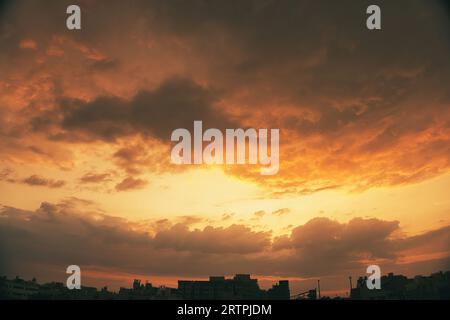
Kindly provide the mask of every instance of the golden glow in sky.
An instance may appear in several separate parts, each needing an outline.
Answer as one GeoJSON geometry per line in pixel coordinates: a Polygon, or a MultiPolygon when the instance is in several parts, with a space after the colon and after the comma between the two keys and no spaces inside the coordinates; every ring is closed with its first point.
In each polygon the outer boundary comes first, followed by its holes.
{"type": "Polygon", "coordinates": [[[364,274],[367,262],[381,263],[384,271],[397,271],[412,275],[448,269],[450,253],[450,119],[448,18],[436,3],[423,3],[411,9],[429,14],[406,15],[394,4],[386,4],[389,13],[384,19],[389,32],[368,34],[360,31],[360,21],[353,17],[359,6],[342,9],[336,4],[309,3],[307,12],[301,0],[292,8],[278,1],[257,4],[222,2],[218,8],[144,1],[130,7],[117,0],[106,11],[99,1],[80,1],[86,13],[85,27],[79,32],[66,31],[54,17],[65,4],[54,2],[44,9],[28,1],[17,1],[7,6],[0,19],[0,227],[7,247],[0,246],[0,273],[12,274],[23,264],[25,275],[39,269],[43,278],[51,279],[70,256],[76,256],[95,279],[109,279],[118,284],[136,275],[150,274],[161,280],[182,277],[199,278],[214,274],[253,273],[268,281],[281,277],[301,282],[321,277],[330,278],[330,291],[343,289],[342,276],[364,274]],[[280,170],[273,176],[260,175],[260,165],[176,165],[170,162],[171,134],[177,128],[192,129],[194,121],[203,121],[204,128],[280,128],[280,170]],[[67,249],[53,248],[53,243],[67,243],[67,249]],[[328,13],[321,21],[314,12],[328,13]]]}

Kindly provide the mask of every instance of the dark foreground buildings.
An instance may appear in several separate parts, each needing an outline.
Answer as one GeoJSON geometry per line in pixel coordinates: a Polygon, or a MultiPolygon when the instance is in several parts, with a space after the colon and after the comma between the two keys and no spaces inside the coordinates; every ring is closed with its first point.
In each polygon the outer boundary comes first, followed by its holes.
{"type": "Polygon", "coordinates": [[[132,288],[120,288],[118,293],[108,291],[106,287],[101,289],[100,291],[95,288],[82,286],[80,290],[70,290],[62,283],[54,282],[43,284],[38,284],[34,278],[32,281],[26,281],[17,277],[11,280],[4,277],[0,277],[0,299],[106,299],[129,300],[151,300],[184,299],[188,300],[205,299],[253,299],[257,300],[270,299],[290,299],[289,282],[285,280],[280,281],[267,291],[260,288],[256,279],[252,279],[249,275],[243,274],[239,274],[231,279],[227,279],[224,277],[212,277],[207,281],[188,281],[182,280],[178,281],[178,288],[160,287],[153,287],[151,283],[142,284],[140,280],[134,280],[132,288]]]}
{"type": "Polygon", "coordinates": [[[0,299],[24,300],[27,299],[43,299],[47,300],[78,299],[82,300],[91,299],[112,299],[115,293],[108,291],[106,287],[99,290],[94,287],[88,287],[82,286],[81,290],[69,290],[63,283],[53,282],[42,284],[37,283],[36,279],[29,281],[24,280],[18,277],[14,279],[8,279],[5,277],[0,277],[0,299]]]}
{"type": "MultiPolygon", "coordinates": [[[[100,290],[93,287],[83,287],[79,290],[69,290],[63,283],[53,282],[42,284],[38,284],[36,280],[26,281],[17,277],[13,279],[8,279],[0,276],[0,299],[50,299],[117,300],[190,300],[205,299],[209,300],[222,299],[230,300],[251,299],[257,300],[274,299],[318,299],[316,289],[291,295],[287,279],[280,281],[267,290],[260,289],[258,281],[245,274],[239,274],[231,278],[226,278],[222,276],[211,277],[204,281],[192,281],[182,280],[178,281],[178,288],[170,288],[165,286],[155,287],[150,283],[143,283],[139,280],[134,280],[132,288],[120,288],[119,292],[111,292],[105,287],[100,290]]],[[[381,290],[368,290],[366,283],[367,278],[359,277],[356,288],[351,289],[351,299],[450,299],[450,271],[434,273],[429,276],[417,276],[413,278],[408,278],[402,275],[395,275],[391,273],[381,277],[381,290]]],[[[327,297],[318,297],[322,299],[330,299],[327,297]]]]}
{"type": "Polygon", "coordinates": [[[290,299],[289,282],[285,280],[280,281],[270,289],[266,291],[260,289],[256,279],[250,278],[250,275],[244,274],[239,274],[230,279],[226,279],[222,276],[216,277],[210,277],[209,281],[188,281],[182,280],[178,281],[178,290],[181,298],[190,300],[197,299],[225,299],[229,300],[238,299],[267,299],[286,300],[290,299]]]}
{"type": "Polygon", "coordinates": [[[381,289],[377,290],[369,290],[366,283],[367,277],[360,277],[357,282],[357,287],[351,290],[351,299],[374,299],[378,300],[405,299],[450,299],[450,271],[442,272],[434,273],[429,276],[417,276],[413,278],[408,278],[402,275],[395,275],[392,273],[381,277],[381,289]]]}

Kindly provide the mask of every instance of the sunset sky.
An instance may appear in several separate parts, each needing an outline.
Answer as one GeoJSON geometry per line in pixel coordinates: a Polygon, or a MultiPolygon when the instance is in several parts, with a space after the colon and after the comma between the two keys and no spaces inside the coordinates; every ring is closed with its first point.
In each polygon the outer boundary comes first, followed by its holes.
{"type": "Polygon", "coordinates": [[[0,1],[0,275],[34,277],[41,281],[65,281],[65,268],[72,263],[81,266],[83,285],[129,286],[134,277],[176,287],[176,280],[249,272],[265,286],[278,279],[290,279],[292,292],[313,288],[320,277],[324,292],[332,295],[348,291],[348,276],[361,277],[369,264],[379,264],[383,273],[394,272],[410,276],[450,269],[450,14],[444,1],[376,1],[382,10],[382,30],[369,31],[365,26],[368,1],[246,1],[76,1],[82,11],[82,31],[66,30],[66,8],[73,1],[0,1]],[[179,127],[192,130],[194,120],[202,120],[204,128],[280,128],[280,171],[274,176],[259,175],[259,165],[175,165],[170,162],[171,132],[179,127]]]}

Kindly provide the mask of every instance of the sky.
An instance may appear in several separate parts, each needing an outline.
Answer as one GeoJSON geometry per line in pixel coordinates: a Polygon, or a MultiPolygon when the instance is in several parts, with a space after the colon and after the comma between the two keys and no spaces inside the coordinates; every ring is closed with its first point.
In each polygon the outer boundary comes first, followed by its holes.
{"type": "Polygon", "coordinates": [[[68,1],[0,1],[0,274],[65,282],[65,267],[74,263],[82,268],[82,284],[115,288],[129,286],[135,277],[157,284],[176,286],[177,279],[204,279],[211,275],[253,274],[264,287],[279,279],[289,279],[293,293],[314,287],[319,278],[323,292],[331,295],[348,293],[348,276],[364,276],[368,265],[379,264],[383,273],[394,272],[410,276],[450,269],[450,64],[449,6],[443,1],[377,1],[382,11],[382,30],[369,31],[365,26],[368,1],[245,0],[241,1],[78,1],[82,14],[82,30],[67,30],[65,22],[68,1]],[[259,175],[259,165],[172,165],[170,133],[177,128],[193,129],[194,120],[203,120],[203,128],[280,128],[280,169],[276,175],[259,175]]]}

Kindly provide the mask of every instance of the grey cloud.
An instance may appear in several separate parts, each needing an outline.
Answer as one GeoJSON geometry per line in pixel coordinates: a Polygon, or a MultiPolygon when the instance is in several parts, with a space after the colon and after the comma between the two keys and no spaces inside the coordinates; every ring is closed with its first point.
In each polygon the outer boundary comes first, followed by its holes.
{"type": "MultiPolygon", "coordinates": [[[[449,228],[445,227],[411,237],[394,236],[400,230],[398,222],[357,218],[343,224],[326,218],[317,218],[294,228],[291,234],[273,239],[270,232],[255,231],[243,225],[232,225],[228,227],[218,227],[208,226],[201,229],[189,229],[184,223],[173,224],[167,220],[158,222],[153,229],[138,223],[86,209],[79,201],[70,201],[70,205],[45,203],[34,212],[3,206],[0,211],[0,260],[7,261],[0,273],[11,274],[22,265],[48,265],[48,271],[74,263],[102,268],[106,270],[164,275],[202,276],[246,272],[263,275],[304,276],[345,276],[356,270],[364,270],[364,261],[370,260],[383,261],[383,265],[396,269],[398,259],[404,257],[403,252],[419,251],[424,246],[436,248],[436,252],[449,254],[448,240],[449,228]]],[[[29,275],[34,271],[28,270],[29,275]]]]}
{"type": "Polygon", "coordinates": [[[395,245],[396,241],[391,238],[393,233],[399,230],[399,223],[395,221],[384,221],[377,219],[368,219],[356,218],[346,223],[341,223],[325,218],[314,218],[306,223],[293,229],[291,235],[277,238],[274,242],[274,250],[288,249],[291,253],[290,257],[280,260],[279,267],[287,270],[301,268],[305,274],[311,275],[328,270],[349,270],[362,266],[361,258],[370,259],[385,259],[389,261],[395,261],[400,255],[400,251],[396,250],[395,245]]]}
{"type": "Polygon", "coordinates": [[[173,130],[179,128],[192,128],[194,120],[202,120],[207,127],[224,128],[231,126],[231,122],[223,111],[214,108],[213,104],[217,98],[212,91],[197,84],[190,79],[172,78],[153,91],[141,91],[129,101],[114,97],[99,97],[90,102],[86,102],[74,99],[61,99],[59,108],[51,113],[39,116],[33,120],[35,130],[43,130],[50,125],[58,124],[65,132],[54,134],[53,138],[60,139],[77,139],[77,134],[86,139],[99,139],[109,141],[127,135],[141,133],[145,135],[150,135],[163,140],[170,140],[170,135],[173,130]]]}
{"type": "Polygon", "coordinates": [[[91,70],[96,71],[104,72],[109,71],[113,71],[117,69],[120,64],[118,60],[108,59],[101,59],[103,60],[96,61],[91,64],[91,70]]]}
{"type": "MultiPolygon", "coordinates": [[[[73,68],[82,69],[83,79],[90,84],[94,77],[93,64],[118,71],[116,79],[138,80],[133,86],[137,94],[129,100],[105,95],[109,88],[99,87],[99,96],[88,102],[64,98],[64,92],[55,92],[55,98],[61,107],[51,112],[45,112],[33,117],[32,125],[36,131],[48,131],[51,139],[77,142],[99,140],[112,142],[123,136],[137,133],[167,140],[172,129],[191,126],[193,120],[200,119],[209,127],[239,127],[224,109],[219,109],[217,105],[238,109],[239,122],[247,125],[282,128],[282,141],[293,141],[292,136],[298,135],[305,144],[310,137],[314,143],[299,146],[298,153],[305,151],[320,152],[334,161],[355,159],[348,176],[364,166],[366,159],[358,163],[360,155],[386,155],[386,162],[367,165],[367,175],[376,170],[367,180],[374,181],[381,167],[386,168],[386,174],[394,176],[402,173],[395,164],[403,155],[418,162],[407,174],[414,175],[426,168],[427,154],[448,168],[448,157],[435,144],[448,145],[449,141],[445,130],[449,121],[449,65],[447,61],[450,52],[448,8],[443,1],[415,0],[379,1],[382,11],[383,29],[377,33],[365,29],[365,9],[372,2],[352,0],[338,1],[200,1],[133,1],[133,6],[124,6],[121,1],[109,1],[107,10],[98,2],[92,1],[80,3],[87,13],[85,22],[90,31],[67,36],[68,42],[101,52],[108,57],[94,61],[88,58],[76,62],[73,68]],[[421,141],[401,155],[396,151],[403,140],[419,136],[432,130],[429,141],[421,141]],[[153,60],[168,66],[156,76],[146,62],[153,60]],[[296,112],[279,112],[277,106],[293,108],[296,112]],[[154,41],[157,47],[143,48],[141,44],[154,41]],[[166,80],[179,75],[191,80],[166,80]],[[172,69],[173,63],[181,67],[172,69]],[[147,53],[153,58],[144,58],[147,53]]],[[[35,39],[43,49],[62,26],[57,16],[64,16],[65,1],[51,3],[43,9],[36,3],[18,1],[10,5],[7,23],[11,27],[3,33],[0,56],[9,65],[20,65],[30,60],[30,52],[21,52],[17,45],[24,36],[35,39]],[[30,23],[41,26],[36,30],[29,27],[30,23]]],[[[24,74],[39,73],[41,67],[27,64],[32,71],[24,74]]],[[[31,106],[25,110],[34,116],[37,111],[31,106]]],[[[374,182],[378,184],[390,184],[386,178],[374,182]]],[[[300,160],[284,156],[285,162],[300,160]]],[[[64,76],[53,70],[52,77],[64,76]]],[[[319,172],[329,172],[329,167],[323,167],[319,172]]],[[[367,179],[359,174],[357,180],[367,179]]],[[[26,133],[21,126],[20,135],[26,133]]]]}
{"type": "Polygon", "coordinates": [[[160,232],[154,237],[155,245],[160,248],[172,248],[176,250],[185,251],[193,250],[205,253],[235,253],[244,254],[248,253],[261,252],[270,245],[270,233],[266,232],[253,232],[251,229],[241,225],[232,225],[227,228],[216,228],[209,226],[201,230],[197,230],[190,231],[185,225],[177,224],[168,230],[160,232]]]}

